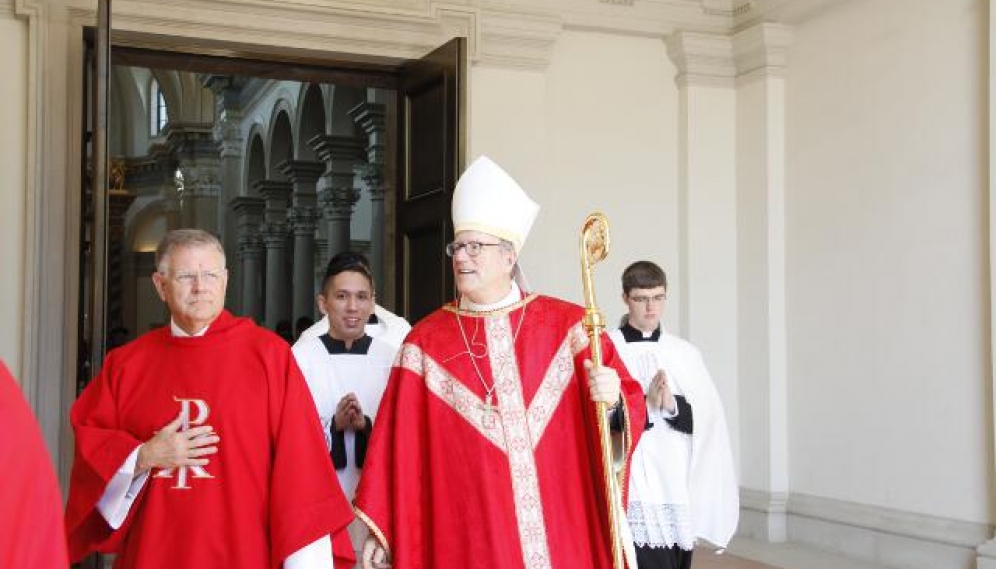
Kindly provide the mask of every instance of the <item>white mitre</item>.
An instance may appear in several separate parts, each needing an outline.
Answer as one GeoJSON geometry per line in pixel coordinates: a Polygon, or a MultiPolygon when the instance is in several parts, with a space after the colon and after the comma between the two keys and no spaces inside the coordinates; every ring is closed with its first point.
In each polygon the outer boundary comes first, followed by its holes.
{"type": "Polygon", "coordinates": [[[486,156],[480,156],[468,167],[457,182],[452,201],[452,214],[455,234],[464,231],[479,231],[509,241],[514,245],[516,253],[520,252],[539,210],[539,205],[531,200],[511,176],[486,156]]]}

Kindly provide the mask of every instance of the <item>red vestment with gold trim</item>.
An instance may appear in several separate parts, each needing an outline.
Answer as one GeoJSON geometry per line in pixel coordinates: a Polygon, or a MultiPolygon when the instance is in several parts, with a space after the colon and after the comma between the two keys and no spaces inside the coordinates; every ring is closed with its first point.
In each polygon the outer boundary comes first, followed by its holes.
{"type": "MultiPolygon", "coordinates": [[[[491,314],[459,312],[449,305],[420,321],[405,340],[381,403],[355,502],[358,514],[389,550],[395,569],[492,568],[513,569],[610,569],[611,546],[594,405],[591,401],[583,361],[591,356],[581,322],[584,311],[580,306],[548,297],[531,296],[516,305],[491,314]],[[493,388],[490,408],[487,393],[493,388]]],[[[628,439],[627,462],[646,420],[642,387],[631,378],[607,337],[602,338],[604,364],[616,369],[621,378],[628,439]]]]}

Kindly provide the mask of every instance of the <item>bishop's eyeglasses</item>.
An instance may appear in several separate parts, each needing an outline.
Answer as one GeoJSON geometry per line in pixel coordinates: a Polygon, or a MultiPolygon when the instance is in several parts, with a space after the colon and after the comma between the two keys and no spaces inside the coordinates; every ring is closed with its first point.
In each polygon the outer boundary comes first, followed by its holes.
{"type": "Polygon", "coordinates": [[[501,246],[501,243],[485,243],[477,241],[458,242],[454,241],[446,245],[445,251],[448,257],[453,257],[462,249],[466,250],[469,257],[477,257],[481,252],[484,247],[501,246]]]}

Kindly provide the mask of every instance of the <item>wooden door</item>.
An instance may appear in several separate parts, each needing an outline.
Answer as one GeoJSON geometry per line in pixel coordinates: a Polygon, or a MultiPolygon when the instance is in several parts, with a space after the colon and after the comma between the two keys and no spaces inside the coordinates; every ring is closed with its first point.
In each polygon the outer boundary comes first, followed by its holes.
{"type": "Polygon", "coordinates": [[[397,268],[400,312],[413,324],[452,298],[454,287],[451,266],[444,252],[445,244],[453,238],[450,206],[454,187],[465,161],[465,144],[466,38],[455,38],[421,59],[407,63],[401,68],[398,101],[399,132],[397,222],[397,268]]]}

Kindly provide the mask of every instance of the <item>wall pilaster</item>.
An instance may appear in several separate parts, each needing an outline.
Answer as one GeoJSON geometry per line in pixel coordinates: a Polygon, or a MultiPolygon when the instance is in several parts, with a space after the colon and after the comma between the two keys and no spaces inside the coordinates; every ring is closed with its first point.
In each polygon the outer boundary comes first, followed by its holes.
{"type": "Polygon", "coordinates": [[[668,304],[679,316],[680,333],[709,355],[707,362],[726,408],[735,453],[738,449],[739,414],[735,403],[738,399],[737,270],[736,104],[735,69],[731,39],[727,35],[679,32],[667,38],[668,54],[675,66],[679,105],[678,124],[678,268],[672,275],[668,304]]]}
{"type": "Polygon", "coordinates": [[[737,71],[737,226],[739,295],[738,306],[740,414],[753,420],[742,424],[742,455],[752,457],[742,462],[742,487],[760,493],[760,504],[744,500],[745,534],[775,542],[786,541],[786,503],[789,498],[787,329],[786,313],[785,67],[791,36],[789,28],[774,24],[759,24],[733,35],[733,50],[737,71]]]}

